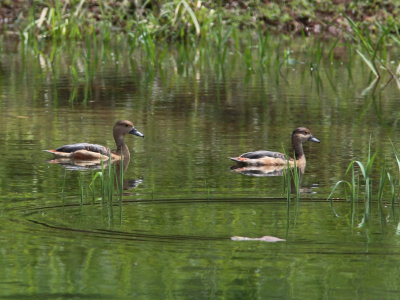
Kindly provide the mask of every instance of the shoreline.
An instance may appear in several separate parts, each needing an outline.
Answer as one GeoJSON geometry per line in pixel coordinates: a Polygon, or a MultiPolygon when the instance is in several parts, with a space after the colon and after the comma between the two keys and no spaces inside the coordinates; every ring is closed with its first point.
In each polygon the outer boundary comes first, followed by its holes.
{"type": "Polygon", "coordinates": [[[206,38],[208,31],[217,30],[218,26],[239,28],[241,30],[261,29],[264,33],[305,36],[314,36],[342,38],[352,30],[345,17],[353,19],[363,30],[371,32],[379,32],[383,27],[396,35],[400,26],[400,4],[394,4],[389,1],[382,1],[378,4],[371,1],[365,1],[361,3],[355,3],[349,0],[320,0],[318,4],[314,5],[312,0],[301,1],[291,0],[282,2],[278,1],[243,1],[225,0],[219,5],[212,1],[182,1],[178,3],[173,1],[159,1],[154,3],[142,1],[131,2],[127,1],[120,2],[113,0],[99,0],[77,1],[77,4],[70,5],[65,1],[43,1],[39,2],[35,0],[5,0],[0,3],[0,29],[2,35],[20,36],[22,32],[27,32],[33,35],[47,37],[54,37],[56,32],[55,28],[63,26],[64,33],[70,38],[77,38],[87,34],[100,34],[102,29],[107,28],[112,32],[128,34],[139,30],[143,30],[160,40],[179,40],[187,38],[206,38]],[[74,25],[79,28],[80,33],[72,34],[74,25]],[[141,2],[146,3],[141,6],[136,4],[141,2]]]}

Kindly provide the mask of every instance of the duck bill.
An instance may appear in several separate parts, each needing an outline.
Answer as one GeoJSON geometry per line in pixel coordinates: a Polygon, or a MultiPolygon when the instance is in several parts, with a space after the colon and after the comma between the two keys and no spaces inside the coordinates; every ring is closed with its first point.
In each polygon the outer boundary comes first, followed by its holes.
{"type": "Polygon", "coordinates": [[[311,136],[308,140],[309,141],[317,143],[320,143],[320,140],[315,137],[311,136]]]}
{"type": "Polygon", "coordinates": [[[135,135],[140,137],[144,137],[144,134],[143,134],[136,129],[134,127],[130,132],[129,130],[129,134],[135,135]]]}

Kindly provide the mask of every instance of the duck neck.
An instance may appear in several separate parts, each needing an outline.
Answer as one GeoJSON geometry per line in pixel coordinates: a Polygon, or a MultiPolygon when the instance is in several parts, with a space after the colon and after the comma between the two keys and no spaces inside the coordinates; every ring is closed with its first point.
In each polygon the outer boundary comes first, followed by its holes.
{"type": "Polygon", "coordinates": [[[295,159],[297,160],[301,160],[305,159],[303,148],[303,145],[300,139],[296,136],[292,136],[292,145],[295,155],[295,159]]]}
{"type": "Polygon", "coordinates": [[[117,147],[116,152],[118,155],[123,156],[123,160],[128,159],[130,158],[130,154],[129,149],[125,143],[124,141],[124,137],[122,136],[118,136],[114,135],[115,142],[117,147]]]}

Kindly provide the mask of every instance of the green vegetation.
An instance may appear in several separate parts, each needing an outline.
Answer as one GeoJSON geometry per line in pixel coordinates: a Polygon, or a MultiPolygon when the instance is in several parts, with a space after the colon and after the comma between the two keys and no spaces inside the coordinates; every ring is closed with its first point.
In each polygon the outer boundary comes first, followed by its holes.
{"type": "Polygon", "coordinates": [[[386,192],[389,196],[391,206],[394,208],[396,203],[396,199],[399,199],[400,193],[400,155],[397,149],[393,145],[393,151],[396,164],[394,167],[384,163],[376,164],[377,152],[372,154],[371,150],[371,146],[369,146],[367,161],[364,163],[358,160],[354,160],[350,162],[347,168],[346,173],[350,178],[346,180],[339,180],[334,186],[328,198],[330,201],[334,214],[338,216],[333,206],[333,195],[339,186],[343,185],[346,200],[351,203],[352,217],[354,222],[355,206],[360,202],[364,204],[364,211],[362,221],[358,226],[362,226],[367,223],[370,217],[374,199],[381,210],[384,203],[384,193],[386,192]],[[374,189],[377,192],[373,193],[374,189]]]}
{"type": "Polygon", "coordinates": [[[304,170],[297,166],[297,163],[291,168],[288,161],[287,166],[283,173],[283,189],[285,194],[286,202],[286,210],[287,216],[286,214],[287,219],[286,226],[286,238],[289,232],[291,216],[292,204],[292,197],[294,201],[293,219],[296,220],[300,201],[301,195],[301,181],[304,170]]]}
{"type": "Polygon", "coordinates": [[[292,167],[290,166],[288,161],[287,166],[284,170],[283,175],[283,187],[288,205],[289,205],[292,198],[293,193],[294,195],[294,199],[296,202],[300,201],[301,191],[301,180],[304,170],[305,169],[300,169],[296,164],[292,167]]]}
{"type": "Polygon", "coordinates": [[[383,0],[379,1],[321,0],[316,2],[310,0],[266,1],[254,0],[248,1],[222,0],[218,1],[206,0],[201,1],[177,0],[166,0],[156,1],[140,0],[136,1],[96,0],[33,0],[30,6],[21,0],[4,0],[0,5],[0,13],[7,23],[13,24],[8,30],[20,32],[22,38],[51,39],[65,38],[82,40],[87,36],[95,35],[104,40],[110,40],[115,34],[122,33],[139,37],[149,35],[157,39],[172,40],[190,40],[200,38],[208,39],[208,35],[213,31],[217,31],[220,26],[231,28],[237,27],[254,29],[260,27],[269,32],[304,34],[319,34],[337,36],[341,36],[351,28],[344,18],[348,16],[370,31],[380,31],[380,24],[399,25],[400,4],[395,1],[383,0]]]}
{"type": "MultiPolygon", "coordinates": [[[[387,53],[387,45],[393,41],[399,42],[398,36],[399,32],[397,26],[379,26],[376,33],[374,34],[367,30],[362,30],[361,27],[350,18],[347,18],[348,22],[350,25],[353,33],[354,33],[352,37],[358,47],[357,52],[377,79],[381,77],[381,69],[387,72],[391,75],[391,79],[395,79],[399,83],[397,76],[398,75],[396,70],[392,70],[391,62],[388,58],[387,53]],[[398,33],[391,38],[390,32],[395,32],[398,33]]],[[[396,67],[398,71],[400,65],[396,67]]]]}
{"type": "Polygon", "coordinates": [[[123,162],[112,163],[114,164],[101,164],[101,169],[93,173],[91,171],[89,178],[87,172],[79,172],[79,177],[80,203],[83,204],[89,199],[91,199],[91,203],[94,203],[100,199],[102,204],[112,206],[116,196],[118,197],[118,201],[121,202],[123,193],[124,171],[122,166],[123,162]]]}
{"type": "MultiPolygon", "coordinates": [[[[350,55],[357,53],[375,76],[380,79],[386,73],[400,85],[397,78],[398,58],[389,55],[388,49],[395,44],[400,44],[399,21],[400,4],[383,1],[320,0],[316,5],[314,1],[301,0],[281,1],[199,1],[177,0],[161,1],[69,0],[33,0],[31,6],[25,5],[25,1],[5,1],[0,4],[0,13],[6,21],[3,30],[5,36],[17,36],[21,42],[22,53],[31,54],[39,59],[46,71],[55,75],[60,57],[68,57],[69,75],[73,84],[70,96],[71,103],[80,98],[85,102],[91,95],[90,85],[98,67],[109,54],[106,49],[123,47],[121,53],[113,53],[116,63],[122,54],[133,63],[139,60],[149,69],[149,76],[170,58],[172,44],[178,58],[177,65],[182,71],[194,62],[204,63],[208,60],[207,64],[215,66],[215,72],[223,75],[228,56],[235,56],[248,72],[271,72],[283,77],[282,67],[305,62],[316,75],[324,58],[328,57],[331,62],[338,58],[339,49],[350,48],[350,55]],[[271,35],[275,33],[306,35],[312,34],[325,37],[332,37],[331,42],[316,42],[303,48],[310,61],[300,61],[288,44],[288,35],[280,35],[278,42],[272,42],[271,35]]],[[[371,86],[375,87],[376,79],[371,86]]]]}
{"type": "MultiPolygon", "coordinates": [[[[168,84],[166,70],[194,77],[208,72],[215,74],[216,80],[223,79],[226,74],[245,69],[248,75],[256,75],[278,83],[289,81],[291,70],[296,69],[296,77],[303,78],[311,76],[319,93],[323,90],[322,81],[327,82],[337,94],[334,70],[330,65],[345,61],[349,80],[353,86],[352,70],[356,64],[361,63],[377,78],[398,79],[396,73],[399,68],[398,55],[389,48],[400,43],[398,17],[400,4],[383,1],[318,1],[317,5],[313,2],[304,0],[280,1],[135,1],[104,1],[74,0],[66,1],[34,0],[31,6],[26,6],[23,1],[5,1],[0,4],[0,14],[8,6],[18,13],[10,24],[3,32],[16,35],[20,38],[21,68],[27,68],[30,75],[46,77],[51,84],[49,95],[51,100],[57,105],[59,89],[54,87],[66,77],[70,105],[79,101],[87,106],[94,93],[105,90],[97,81],[105,65],[125,70],[123,73],[141,77],[138,81],[149,82],[156,77],[168,84]],[[335,36],[328,41],[320,39],[303,39],[299,42],[284,35],[272,37],[275,32],[307,35],[311,33],[335,36]]],[[[350,169],[354,173],[356,168],[364,168],[363,178],[367,183],[368,167],[353,161],[350,169]]],[[[389,173],[381,182],[382,187],[396,181],[389,173]]],[[[363,95],[376,87],[377,79],[369,78],[371,85],[363,90],[363,95]]],[[[371,105],[376,105],[374,97],[370,102],[364,102],[361,117],[371,105]]],[[[356,184],[352,178],[350,189],[355,200],[354,188],[356,184]]],[[[353,116],[353,105],[345,112],[353,116]]],[[[103,197],[108,194],[102,185],[103,197]]],[[[287,197],[292,193],[288,184],[287,197]]],[[[103,174],[95,179],[105,179],[103,174]]],[[[251,76],[246,76],[246,80],[251,81],[251,76]]],[[[348,102],[342,107],[350,107],[348,102]]],[[[107,89],[112,92],[111,84],[107,89]]]]}

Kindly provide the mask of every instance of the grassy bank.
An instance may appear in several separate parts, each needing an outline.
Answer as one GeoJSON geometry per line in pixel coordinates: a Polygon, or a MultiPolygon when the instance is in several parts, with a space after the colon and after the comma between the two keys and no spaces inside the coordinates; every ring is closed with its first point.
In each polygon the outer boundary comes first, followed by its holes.
{"type": "MultiPolygon", "coordinates": [[[[39,61],[40,66],[45,72],[57,77],[57,64],[67,65],[74,88],[71,99],[79,98],[80,86],[85,83],[83,90],[84,100],[89,97],[89,83],[95,75],[98,67],[104,60],[111,59],[126,64],[119,56],[130,59],[132,65],[139,61],[145,65],[149,76],[170,60],[172,55],[177,57],[177,66],[180,73],[191,66],[211,65],[215,73],[223,75],[228,69],[226,62],[231,58],[249,73],[272,73],[278,81],[285,67],[305,65],[314,77],[321,69],[322,63],[345,62],[349,70],[356,57],[361,59],[373,77],[367,90],[376,90],[380,79],[384,88],[393,78],[400,87],[398,76],[400,71],[398,54],[390,49],[400,44],[400,36],[398,28],[400,5],[384,1],[319,0],[316,4],[310,0],[274,1],[199,1],[177,0],[162,1],[68,0],[5,0],[0,2],[0,24],[4,36],[15,36],[24,59],[31,57],[39,61]],[[292,43],[290,34],[301,36],[311,34],[324,38],[292,43]],[[274,33],[286,33],[278,36],[273,37],[274,33]],[[333,37],[327,42],[325,36],[333,37]]],[[[0,53],[6,51],[11,43],[0,43],[0,53]]]]}
{"type": "Polygon", "coordinates": [[[309,35],[336,36],[343,36],[352,29],[345,16],[352,18],[363,29],[374,32],[379,32],[382,26],[387,27],[393,33],[398,32],[400,9],[400,2],[385,0],[354,1],[346,0],[292,0],[240,1],[230,0],[210,1],[171,0],[151,1],[139,0],[135,1],[97,0],[5,0],[0,2],[0,25],[5,34],[18,36],[22,38],[33,37],[40,39],[58,38],[81,39],[88,35],[95,35],[106,40],[119,33],[137,36],[149,35],[158,40],[190,40],[202,38],[207,39],[208,35],[222,26],[226,28],[261,29],[266,32],[309,35]]]}

